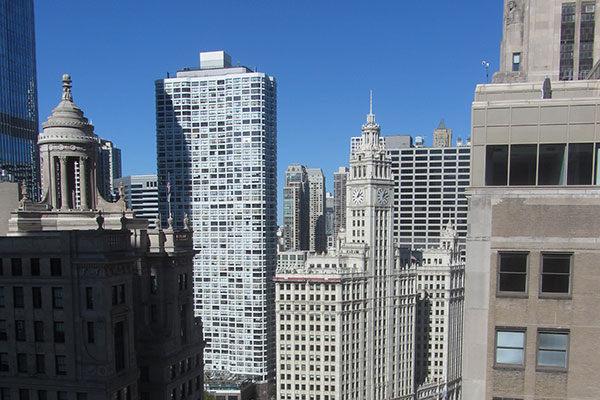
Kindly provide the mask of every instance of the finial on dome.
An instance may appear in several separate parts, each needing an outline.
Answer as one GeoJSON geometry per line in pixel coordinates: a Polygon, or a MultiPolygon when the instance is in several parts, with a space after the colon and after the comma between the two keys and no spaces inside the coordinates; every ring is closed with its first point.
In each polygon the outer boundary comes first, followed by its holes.
{"type": "Polygon", "coordinates": [[[72,82],[71,78],[69,74],[63,74],[62,78],[63,86],[63,91],[62,100],[65,101],[73,101],[73,98],[71,92],[71,86],[72,88],[71,82],[72,82]]]}
{"type": "Polygon", "coordinates": [[[374,91],[370,90],[370,114],[374,114],[372,113],[373,109],[373,92],[374,91]]]}
{"type": "Polygon", "coordinates": [[[367,117],[367,125],[375,125],[375,116],[372,111],[373,111],[373,94],[371,89],[370,94],[370,111],[367,117]]]}

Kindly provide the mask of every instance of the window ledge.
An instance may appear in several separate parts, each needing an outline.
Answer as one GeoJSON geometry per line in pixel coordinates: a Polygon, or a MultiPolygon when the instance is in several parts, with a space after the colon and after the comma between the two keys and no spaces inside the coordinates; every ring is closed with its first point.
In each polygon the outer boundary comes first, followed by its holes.
{"type": "Polygon", "coordinates": [[[568,373],[568,369],[567,368],[559,367],[545,367],[537,366],[536,368],[536,372],[543,373],[557,373],[564,374],[568,373]]]}
{"type": "Polygon", "coordinates": [[[516,292],[497,292],[496,295],[497,298],[509,298],[526,299],[529,297],[528,293],[516,292]]]}
{"type": "Polygon", "coordinates": [[[540,293],[538,297],[539,297],[539,299],[562,300],[572,300],[572,296],[569,292],[569,294],[551,293],[540,293]]]}
{"type": "Polygon", "coordinates": [[[510,371],[525,371],[525,366],[523,365],[519,365],[501,364],[494,364],[493,368],[497,370],[510,371]]]}

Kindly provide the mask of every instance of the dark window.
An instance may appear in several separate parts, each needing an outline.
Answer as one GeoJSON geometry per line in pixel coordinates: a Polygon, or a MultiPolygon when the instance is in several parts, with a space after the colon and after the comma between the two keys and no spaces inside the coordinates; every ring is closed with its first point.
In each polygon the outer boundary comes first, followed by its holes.
{"type": "Polygon", "coordinates": [[[510,152],[510,172],[509,185],[536,185],[537,145],[532,145],[526,144],[524,145],[511,145],[510,152]]]}
{"type": "Polygon", "coordinates": [[[93,289],[92,287],[86,287],[86,308],[90,310],[94,308],[93,289]]]}
{"type": "Polygon", "coordinates": [[[15,323],[15,337],[17,341],[26,341],[26,332],[25,321],[23,320],[16,320],[15,323]]]}
{"type": "Polygon", "coordinates": [[[87,400],[88,398],[87,393],[82,392],[78,392],[76,396],[76,400],[87,400]]]}
{"type": "Polygon", "coordinates": [[[125,347],[125,341],[124,322],[121,321],[116,323],[114,327],[114,345],[115,363],[115,367],[117,371],[122,371],[125,367],[125,358],[126,354],[125,347]]]}
{"type": "Polygon", "coordinates": [[[23,272],[22,271],[22,260],[19,258],[12,258],[11,261],[12,276],[22,276],[23,272]]]}
{"type": "Polygon", "coordinates": [[[496,351],[495,360],[497,364],[524,365],[524,357],[525,335],[525,331],[503,330],[496,330],[496,351]]]}
{"type": "Polygon", "coordinates": [[[87,324],[87,339],[88,343],[95,343],[95,331],[94,322],[88,321],[87,324]]]}
{"type": "Polygon", "coordinates": [[[538,333],[537,366],[543,367],[567,368],[567,362],[568,340],[569,334],[566,332],[540,331],[538,333]]]}
{"type": "Polygon", "coordinates": [[[62,274],[62,270],[61,259],[57,258],[51,258],[50,260],[51,274],[53,276],[61,276],[62,274]]]}
{"type": "Polygon", "coordinates": [[[527,258],[529,256],[525,253],[499,253],[498,278],[498,290],[501,292],[526,292],[527,274],[527,258]]]}
{"type": "MultiPolygon", "coordinates": [[[[56,391],[56,399],[59,400],[68,400],[68,397],[67,392],[62,391],[58,391],[57,393],[56,391]]],[[[57,371],[57,375],[59,375],[58,372],[57,371]]],[[[60,374],[60,375],[64,375],[65,374],[60,374]]],[[[66,372],[65,373],[66,375],[66,372]]]]}
{"type": "Polygon", "coordinates": [[[52,289],[52,294],[53,308],[58,309],[62,309],[64,306],[64,301],[63,303],[64,297],[63,287],[55,287],[53,288],[52,289]]]}
{"type": "Polygon", "coordinates": [[[43,321],[34,321],[34,338],[36,342],[44,342],[44,326],[43,321]]]}
{"type": "Polygon", "coordinates": [[[589,143],[570,143],[568,149],[567,185],[588,185],[592,184],[593,168],[593,144],[589,143]]]}
{"type": "Polygon", "coordinates": [[[23,287],[14,287],[13,290],[13,295],[14,307],[17,308],[23,308],[24,306],[24,291],[23,287]]]}
{"type": "Polygon", "coordinates": [[[542,254],[541,288],[541,293],[552,294],[568,294],[570,290],[571,258],[571,254],[542,254]]]}
{"type": "Polygon", "coordinates": [[[539,151],[539,168],[538,185],[563,185],[565,182],[566,165],[565,160],[565,144],[541,144],[539,151]]]}
{"type": "Polygon", "coordinates": [[[56,321],[55,323],[54,321],[54,342],[57,343],[64,343],[65,341],[65,331],[64,322],[60,321],[56,321]]]}
{"type": "Polygon", "coordinates": [[[489,186],[503,186],[507,184],[508,172],[508,145],[488,145],[486,148],[486,159],[485,184],[489,186]]]}
{"type": "Polygon", "coordinates": [[[27,360],[27,354],[23,353],[18,353],[17,356],[17,371],[21,373],[26,373],[28,369],[27,360]]]}
{"type": "Polygon", "coordinates": [[[39,258],[31,258],[30,261],[31,275],[34,276],[39,276],[40,274],[40,262],[39,258]]]}
{"type": "MultiPolygon", "coordinates": [[[[58,355],[54,357],[56,358],[55,359],[56,375],[66,375],[67,371],[66,358],[66,356],[58,355]]],[[[64,392],[65,394],[65,399],[66,397],[66,392],[64,392]]],[[[58,391],[57,396],[59,392],[58,391]]]]}
{"type": "Polygon", "coordinates": [[[19,389],[19,400],[29,400],[29,389],[19,389]]]}
{"type": "Polygon", "coordinates": [[[521,57],[521,53],[513,53],[513,64],[512,69],[514,72],[518,72],[520,69],[521,57]]]}
{"type": "Polygon", "coordinates": [[[45,361],[45,355],[43,354],[36,354],[36,372],[40,374],[44,374],[46,372],[45,361]]]}
{"type": "Polygon", "coordinates": [[[4,287],[0,287],[0,307],[5,307],[5,300],[4,291],[4,287]]]}
{"type": "Polygon", "coordinates": [[[157,293],[158,287],[157,275],[151,275],[150,278],[150,290],[151,294],[153,294],[157,293]]]}
{"type": "Polygon", "coordinates": [[[42,308],[42,292],[41,287],[32,287],[32,299],[33,307],[36,308],[42,308]]]}
{"type": "Polygon", "coordinates": [[[0,341],[6,341],[7,339],[7,329],[6,320],[0,320],[0,341]]]}
{"type": "Polygon", "coordinates": [[[9,371],[8,354],[9,353],[0,353],[0,372],[5,372],[9,371]]]}
{"type": "Polygon", "coordinates": [[[45,390],[37,390],[37,399],[40,400],[47,400],[47,391],[45,390]]]}

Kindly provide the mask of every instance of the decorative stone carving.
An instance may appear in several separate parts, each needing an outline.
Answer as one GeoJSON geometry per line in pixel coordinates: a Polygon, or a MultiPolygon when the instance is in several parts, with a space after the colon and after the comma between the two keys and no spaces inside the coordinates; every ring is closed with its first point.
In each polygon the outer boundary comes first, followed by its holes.
{"type": "Polygon", "coordinates": [[[522,15],[518,3],[514,0],[512,0],[507,3],[507,7],[505,19],[507,27],[509,25],[510,25],[521,22],[522,15]]]}

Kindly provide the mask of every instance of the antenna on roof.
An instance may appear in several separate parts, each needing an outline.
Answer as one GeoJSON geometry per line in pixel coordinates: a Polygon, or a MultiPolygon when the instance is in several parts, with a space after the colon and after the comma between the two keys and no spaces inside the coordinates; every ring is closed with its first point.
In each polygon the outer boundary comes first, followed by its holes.
{"type": "Polygon", "coordinates": [[[370,90],[370,114],[372,114],[373,109],[372,105],[373,107],[373,92],[374,91],[370,90]]]}

